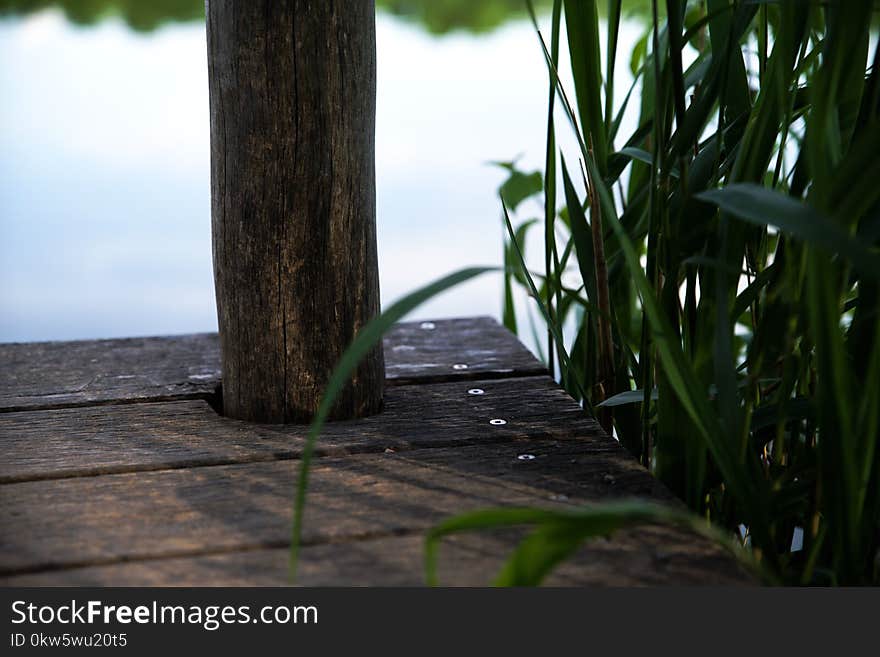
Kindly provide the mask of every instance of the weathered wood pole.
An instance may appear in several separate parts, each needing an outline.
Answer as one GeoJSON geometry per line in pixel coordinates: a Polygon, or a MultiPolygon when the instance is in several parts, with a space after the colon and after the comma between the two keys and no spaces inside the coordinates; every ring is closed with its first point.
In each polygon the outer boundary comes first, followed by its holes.
{"type": "MultiPolygon", "coordinates": [[[[379,311],[375,216],[375,0],[208,0],[206,10],[210,93],[213,261],[221,347],[224,415],[257,422],[305,422],[313,416],[334,365],[360,328],[379,311]]],[[[363,363],[336,402],[331,419],[357,418],[380,410],[384,377],[383,354],[379,347],[363,363]]]]}

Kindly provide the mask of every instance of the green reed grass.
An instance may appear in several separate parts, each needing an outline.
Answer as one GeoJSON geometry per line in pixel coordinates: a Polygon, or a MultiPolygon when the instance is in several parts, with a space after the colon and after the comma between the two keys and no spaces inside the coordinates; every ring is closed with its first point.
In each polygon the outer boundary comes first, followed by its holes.
{"type": "Polygon", "coordinates": [[[427,574],[432,578],[439,539],[450,532],[513,524],[535,528],[507,563],[497,583],[536,584],[586,539],[638,521],[676,522],[735,543],[768,581],[793,584],[880,584],[880,225],[880,44],[869,51],[875,8],[872,0],[653,0],[648,30],[631,53],[617,51],[621,0],[608,0],[605,10],[609,49],[604,68],[599,53],[599,3],[595,0],[553,0],[549,38],[536,31],[548,72],[547,145],[545,172],[523,172],[506,162],[510,177],[500,190],[506,230],[504,322],[512,331],[524,332],[513,302],[517,286],[533,298],[537,316],[527,313],[528,327],[536,336],[547,328],[539,350],[566,389],[691,508],[687,517],[645,502],[593,507],[568,514],[523,510],[486,510],[451,519],[428,535],[427,574]],[[530,272],[523,256],[527,235],[543,223],[543,273],[530,272]],[[615,112],[614,61],[629,58],[636,81],[615,112]],[[627,105],[637,105],[640,118],[632,135],[618,134],[627,105]],[[577,152],[563,154],[556,144],[559,124],[575,136],[577,152]],[[557,71],[562,56],[569,60],[574,88],[562,87],[557,71]],[[543,215],[521,218],[531,197],[538,201],[543,215]],[[569,52],[560,54],[561,25],[565,25],[569,52]]]}
{"type": "MultiPolygon", "coordinates": [[[[880,582],[880,396],[872,386],[880,377],[880,296],[880,48],[869,52],[874,3],[831,1],[732,2],[727,0],[653,2],[653,20],[634,54],[614,52],[618,22],[607,20],[608,65],[601,76],[597,2],[557,0],[566,24],[574,89],[564,89],[557,80],[558,58],[538,31],[551,86],[580,149],[567,161],[548,137],[547,179],[562,173],[565,203],[556,215],[552,240],[545,240],[547,268],[539,298],[542,313],[573,335],[568,345],[554,338],[552,348],[572,354],[560,363],[560,379],[573,396],[605,413],[620,442],[714,526],[739,536],[765,570],[783,582],[852,584],[880,582]],[[629,56],[642,94],[624,102],[639,102],[641,115],[633,135],[618,136],[620,110],[613,116],[614,59],[629,56]],[[602,286],[610,292],[610,308],[602,312],[602,286]],[[571,262],[562,263],[554,254],[572,251],[571,262]],[[791,550],[795,536],[804,536],[798,550],[791,550]],[[694,61],[683,67],[685,48],[694,61]]],[[[512,226],[508,240],[525,241],[530,223],[512,226]]],[[[552,184],[530,189],[549,208],[552,184]]],[[[620,1],[610,0],[606,15],[619,16],[620,1]]],[[[562,17],[553,11],[551,35],[562,17]]]]}

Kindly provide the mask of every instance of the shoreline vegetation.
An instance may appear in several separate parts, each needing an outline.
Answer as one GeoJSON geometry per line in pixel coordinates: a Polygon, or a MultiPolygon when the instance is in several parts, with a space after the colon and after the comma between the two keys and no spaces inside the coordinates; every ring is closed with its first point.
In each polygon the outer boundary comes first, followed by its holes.
{"type": "MultiPolygon", "coordinates": [[[[880,44],[871,36],[874,2],[752,2],[657,0],[645,35],[632,52],[618,51],[619,0],[607,2],[610,19],[600,27],[597,0],[556,0],[550,33],[537,32],[549,72],[546,170],[524,173],[508,162],[510,177],[500,190],[507,229],[505,323],[513,332],[524,332],[509,293],[518,286],[535,300],[528,326],[547,327],[544,357],[564,387],[697,515],[738,543],[768,582],[807,585],[880,584],[880,400],[873,392],[880,380],[880,74],[880,44]],[[544,229],[544,270],[530,273],[521,254],[528,231],[544,229]],[[640,109],[634,133],[618,134],[622,110],[612,112],[616,93],[640,109]],[[639,90],[614,88],[614,58],[629,60],[639,90]],[[556,145],[557,130],[573,132],[580,150],[563,153],[556,145]],[[562,60],[570,61],[574,84],[565,89],[555,74],[562,60]],[[600,67],[600,31],[607,28],[608,55],[600,67]],[[560,52],[560,29],[567,31],[568,52],[560,52]]],[[[537,527],[535,535],[554,533],[529,559],[553,563],[583,523],[537,527]]]]}
{"type": "MultiPolygon", "coordinates": [[[[676,522],[715,536],[767,583],[793,585],[875,585],[880,583],[880,400],[874,392],[880,383],[880,124],[880,45],[871,35],[874,2],[752,2],[655,0],[648,30],[632,52],[618,52],[621,0],[607,2],[607,57],[601,58],[598,0],[554,0],[549,33],[535,32],[548,72],[545,170],[519,171],[515,162],[500,163],[510,175],[499,190],[504,228],[504,322],[516,334],[526,330],[512,299],[517,288],[531,298],[527,327],[547,345],[542,356],[562,386],[690,509],[677,517],[648,503],[600,504],[562,515],[534,509],[487,509],[447,519],[426,536],[426,571],[431,582],[441,537],[514,525],[532,528],[499,574],[496,584],[535,585],[590,538],[643,522],[676,522]],[[524,251],[530,229],[543,233],[543,270],[528,268],[524,251]],[[640,118],[633,134],[619,134],[623,109],[615,109],[615,93],[638,107],[640,118]],[[627,57],[636,82],[628,89],[614,89],[615,60],[627,57]],[[555,138],[565,129],[575,136],[577,149],[562,153],[555,138]],[[573,83],[563,87],[557,72],[564,57],[570,64],[573,83]]],[[[487,270],[471,269],[451,274],[401,300],[364,328],[344,356],[332,379],[339,383],[388,326],[426,299],[487,270]]],[[[295,569],[310,452],[306,450],[295,506],[292,565],[295,569]]],[[[323,417],[320,411],[310,433],[310,446],[316,441],[323,417]]]]}
{"type": "MultiPolygon", "coordinates": [[[[0,17],[22,17],[50,8],[59,9],[71,23],[82,26],[93,26],[108,18],[118,18],[135,31],[148,32],[172,23],[204,21],[205,0],[152,0],[148,2],[141,0],[0,0],[0,17]]],[[[528,12],[524,0],[377,0],[376,4],[379,11],[418,25],[431,34],[441,35],[460,30],[473,33],[489,32],[511,21],[528,19],[528,12]]],[[[624,3],[625,13],[647,18],[650,14],[650,0],[628,0],[624,3]]],[[[537,0],[534,5],[539,12],[549,13],[552,0],[537,0]]]]}

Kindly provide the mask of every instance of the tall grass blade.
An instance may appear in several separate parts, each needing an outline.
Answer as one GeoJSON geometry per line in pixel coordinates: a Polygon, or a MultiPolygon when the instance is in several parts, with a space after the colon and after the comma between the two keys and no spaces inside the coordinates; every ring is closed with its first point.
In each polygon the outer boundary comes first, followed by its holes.
{"type": "Polygon", "coordinates": [[[474,267],[464,269],[445,276],[405,296],[364,326],[343,354],[330,377],[317,412],[309,428],[305,445],[303,449],[293,509],[289,571],[291,581],[296,576],[311,462],[316,441],[323,427],[335,399],[365,356],[379,343],[385,333],[404,317],[426,301],[451,288],[488,272],[499,271],[498,267],[474,267]]]}
{"type": "Polygon", "coordinates": [[[711,190],[698,194],[697,198],[716,205],[721,209],[742,220],[761,226],[774,226],[831,255],[839,254],[851,261],[862,273],[876,279],[880,279],[880,252],[870,248],[845,232],[829,219],[808,205],[789,196],[750,183],[731,184],[722,189],[711,190]]]}

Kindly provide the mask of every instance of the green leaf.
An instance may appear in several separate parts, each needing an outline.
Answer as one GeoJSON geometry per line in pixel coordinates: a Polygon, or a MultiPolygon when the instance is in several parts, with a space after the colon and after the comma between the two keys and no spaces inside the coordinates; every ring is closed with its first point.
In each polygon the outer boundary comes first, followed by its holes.
{"type": "MultiPolygon", "coordinates": [[[[503,324],[510,332],[517,334],[517,324],[513,293],[513,278],[519,279],[515,256],[513,252],[513,245],[507,244],[505,250],[504,294],[503,313],[503,324]]],[[[515,236],[518,244],[525,244],[528,230],[537,223],[537,219],[530,219],[519,226],[516,230],[515,236]]]]}
{"type": "Polygon", "coordinates": [[[685,527],[719,544],[741,560],[743,564],[757,572],[759,568],[750,557],[732,543],[728,536],[710,527],[704,520],[685,511],[642,500],[626,500],[558,510],[528,508],[503,508],[478,510],[447,519],[427,533],[425,541],[425,567],[427,583],[432,586],[438,585],[436,565],[440,542],[445,536],[462,532],[521,526],[535,526],[535,530],[522,541],[506,562],[494,583],[500,586],[533,586],[539,584],[553,568],[570,555],[587,539],[609,535],[624,527],[646,523],[662,523],[685,527]]]}
{"type": "MultiPolygon", "coordinates": [[[[649,165],[653,165],[653,156],[645,150],[633,147],[625,147],[611,156],[618,155],[627,157],[633,160],[639,161],[649,165]]],[[[677,168],[671,168],[670,173],[671,177],[677,179],[681,176],[677,168]]]]}
{"type": "Polygon", "coordinates": [[[585,142],[594,150],[600,169],[604,174],[607,161],[606,136],[601,104],[602,86],[601,59],[599,37],[598,8],[595,0],[565,0],[564,5],[571,65],[580,120],[585,142]]]}
{"type": "Polygon", "coordinates": [[[538,170],[527,174],[513,168],[509,177],[500,187],[499,191],[509,203],[511,210],[515,211],[518,206],[526,199],[540,193],[543,189],[543,181],[541,173],[538,170]]]}
{"type": "Polygon", "coordinates": [[[749,183],[732,184],[722,189],[703,192],[695,197],[714,205],[740,219],[759,226],[774,226],[782,231],[832,255],[839,255],[850,261],[860,272],[880,280],[880,253],[869,248],[837,226],[829,219],[805,203],[784,194],[749,183]]]}
{"type": "MultiPolygon", "coordinates": [[[[527,267],[519,244],[516,239],[516,235],[510,219],[505,199],[501,197],[504,217],[508,231],[509,237],[515,250],[521,272],[525,278],[532,296],[536,303],[555,341],[559,356],[565,370],[572,370],[571,361],[565,346],[560,328],[551,316],[546,306],[541,300],[541,296],[527,267]]],[[[574,384],[577,392],[589,408],[589,401],[579,382],[575,381],[574,384]]]]}
{"type": "Polygon", "coordinates": [[[647,53],[647,47],[650,34],[650,31],[646,31],[633,47],[630,59],[630,70],[633,76],[635,77],[645,61],[647,53]]]}
{"type": "Polygon", "coordinates": [[[551,520],[556,517],[556,512],[544,509],[526,508],[504,508],[500,509],[486,509],[474,511],[447,519],[427,532],[425,539],[425,564],[426,582],[431,586],[437,586],[436,563],[440,542],[444,536],[465,531],[485,530],[500,527],[520,526],[551,520]]]}
{"type": "MultiPolygon", "coordinates": [[[[645,399],[644,390],[637,389],[619,393],[605,400],[597,405],[597,407],[608,407],[639,403],[643,403],[645,399]]],[[[650,398],[653,400],[658,400],[658,388],[653,388],[650,398]]]]}
{"type": "Polygon", "coordinates": [[[597,297],[596,282],[594,271],[594,254],[591,228],[583,208],[572,183],[564,156],[562,162],[563,183],[566,202],[571,225],[572,242],[574,243],[579,268],[588,299],[594,303],[597,297]]]}
{"type": "Polygon", "coordinates": [[[517,547],[504,565],[494,582],[494,586],[539,586],[542,581],[556,566],[574,553],[588,537],[605,535],[610,533],[620,525],[599,521],[593,534],[569,522],[546,523],[533,530],[517,547]]]}

